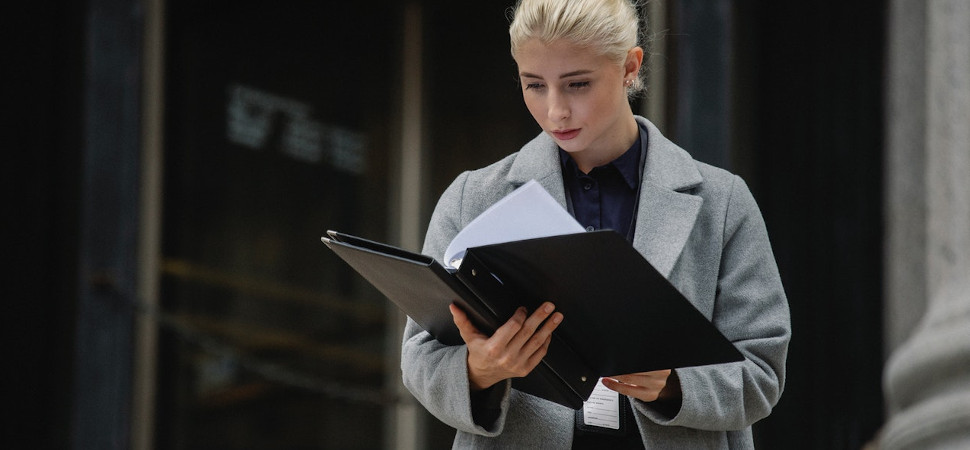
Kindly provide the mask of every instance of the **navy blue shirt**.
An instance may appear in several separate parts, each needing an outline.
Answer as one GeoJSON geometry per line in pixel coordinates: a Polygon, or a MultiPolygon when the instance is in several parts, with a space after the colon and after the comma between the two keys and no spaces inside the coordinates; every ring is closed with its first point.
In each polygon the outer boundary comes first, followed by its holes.
{"type": "MultiPolygon", "coordinates": [[[[593,168],[588,174],[582,172],[567,151],[559,149],[565,190],[570,211],[580,224],[590,231],[604,229],[615,230],[632,242],[634,231],[641,170],[641,149],[643,134],[641,133],[629,149],[613,161],[605,165],[593,168]]],[[[581,428],[581,410],[577,411],[572,450],[609,448],[614,449],[643,449],[643,444],[629,402],[621,396],[623,410],[621,414],[622,419],[621,432],[617,434],[588,431],[581,428]]]]}
{"type": "Polygon", "coordinates": [[[626,237],[628,241],[632,241],[636,201],[639,183],[640,171],[641,138],[639,137],[627,151],[610,163],[593,168],[588,174],[582,172],[567,151],[559,149],[565,189],[571,208],[571,212],[578,222],[589,231],[604,229],[612,229],[626,237]]]}

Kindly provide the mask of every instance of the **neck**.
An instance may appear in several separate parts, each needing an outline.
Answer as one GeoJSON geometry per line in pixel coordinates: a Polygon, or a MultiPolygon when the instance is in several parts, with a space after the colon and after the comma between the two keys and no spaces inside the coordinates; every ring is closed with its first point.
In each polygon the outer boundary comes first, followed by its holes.
{"type": "Polygon", "coordinates": [[[616,159],[628,150],[636,141],[639,136],[639,127],[631,111],[629,119],[623,122],[620,132],[603,147],[598,149],[588,149],[582,152],[578,152],[571,155],[577,166],[582,172],[587,174],[596,167],[605,165],[616,159]]]}

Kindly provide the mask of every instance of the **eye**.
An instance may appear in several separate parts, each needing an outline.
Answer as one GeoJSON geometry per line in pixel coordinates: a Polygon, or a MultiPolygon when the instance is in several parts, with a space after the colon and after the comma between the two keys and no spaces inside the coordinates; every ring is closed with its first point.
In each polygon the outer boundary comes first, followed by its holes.
{"type": "Polygon", "coordinates": [[[580,89],[588,87],[591,83],[588,81],[578,81],[574,82],[570,82],[568,86],[573,89],[580,89]]]}
{"type": "Polygon", "coordinates": [[[524,90],[537,90],[542,88],[545,86],[541,83],[536,82],[532,82],[530,83],[526,83],[524,88],[526,89],[524,90]]]}

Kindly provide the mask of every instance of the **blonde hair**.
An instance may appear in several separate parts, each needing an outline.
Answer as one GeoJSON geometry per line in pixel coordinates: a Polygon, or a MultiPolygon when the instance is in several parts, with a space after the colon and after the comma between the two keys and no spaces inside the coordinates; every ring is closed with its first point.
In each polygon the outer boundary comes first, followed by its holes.
{"type": "MultiPolygon", "coordinates": [[[[639,45],[641,35],[640,22],[637,11],[637,6],[629,0],[518,0],[513,12],[509,32],[513,59],[520,45],[531,39],[538,39],[542,42],[549,43],[561,38],[583,47],[591,48],[621,65],[625,62],[629,50],[639,45]]],[[[640,73],[628,89],[628,93],[631,97],[645,87],[640,73]]]]}

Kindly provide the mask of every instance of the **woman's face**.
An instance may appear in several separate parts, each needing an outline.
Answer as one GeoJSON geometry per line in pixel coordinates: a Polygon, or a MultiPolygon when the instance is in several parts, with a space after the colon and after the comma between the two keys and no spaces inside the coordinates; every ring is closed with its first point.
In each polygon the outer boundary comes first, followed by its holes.
{"type": "Polygon", "coordinates": [[[564,40],[559,40],[546,44],[534,38],[519,46],[516,56],[523,96],[526,106],[540,127],[553,138],[562,149],[570,153],[581,169],[587,172],[594,167],[608,163],[626,151],[637,138],[638,132],[626,94],[626,83],[637,75],[642,54],[638,47],[632,50],[625,64],[620,65],[606,56],[564,40]]]}

